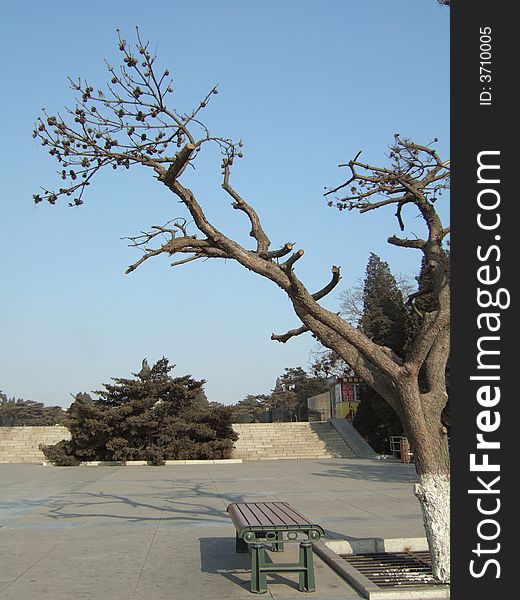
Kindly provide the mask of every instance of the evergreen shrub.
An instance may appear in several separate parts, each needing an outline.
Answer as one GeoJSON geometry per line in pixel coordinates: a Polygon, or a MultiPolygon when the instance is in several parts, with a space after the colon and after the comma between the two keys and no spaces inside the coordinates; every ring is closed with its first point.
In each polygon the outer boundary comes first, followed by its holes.
{"type": "Polygon", "coordinates": [[[71,439],[41,448],[48,461],[58,466],[76,465],[86,461],[116,461],[145,460],[155,465],[163,464],[167,460],[192,459],[221,459],[230,457],[237,434],[232,428],[231,407],[208,402],[203,391],[204,381],[196,381],[189,375],[173,378],[169,374],[173,366],[169,365],[168,359],[163,358],[150,368],[144,360],[142,369],[133,379],[113,378],[113,384],[104,384],[104,390],[96,392],[97,400],[85,394],[79,394],[67,412],[65,423],[71,434],[71,439]]]}

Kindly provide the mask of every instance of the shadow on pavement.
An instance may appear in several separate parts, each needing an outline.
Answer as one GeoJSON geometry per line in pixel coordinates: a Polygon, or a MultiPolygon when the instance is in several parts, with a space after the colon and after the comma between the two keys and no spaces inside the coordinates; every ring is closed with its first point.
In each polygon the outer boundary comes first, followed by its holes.
{"type": "Polygon", "coordinates": [[[366,481],[394,483],[413,483],[417,481],[417,476],[413,465],[400,463],[372,461],[368,463],[364,461],[358,465],[353,461],[349,461],[345,464],[338,464],[331,466],[330,463],[318,463],[323,467],[330,467],[311,474],[320,477],[341,477],[366,481]]]}
{"type": "MultiPolygon", "coordinates": [[[[201,571],[209,573],[219,574],[244,589],[250,591],[251,567],[251,559],[249,554],[235,553],[235,538],[213,537],[199,537],[201,564],[201,571]]],[[[281,575],[272,573],[267,575],[267,584],[283,584],[297,590],[298,586],[297,582],[281,575]]],[[[265,553],[267,562],[273,562],[269,553],[265,553]]],[[[282,557],[285,553],[280,553],[282,557]]]]}
{"type": "Polygon", "coordinates": [[[223,522],[228,520],[225,510],[216,508],[206,503],[195,500],[201,498],[220,500],[221,496],[217,493],[202,493],[194,485],[188,493],[168,492],[156,496],[156,501],[138,501],[139,494],[131,496],[100,492],[84,492],[76,494],[81,497],[71,501],[75,494],[70,494],[65,497],[53,497],[50,502],[46,502],[49,510],[48,517],[55,520],[95,518],[123,520],[129,522],[161,521],[166,523],[170,521],[189,524],[193,524],[197,522],[223,522]]]}

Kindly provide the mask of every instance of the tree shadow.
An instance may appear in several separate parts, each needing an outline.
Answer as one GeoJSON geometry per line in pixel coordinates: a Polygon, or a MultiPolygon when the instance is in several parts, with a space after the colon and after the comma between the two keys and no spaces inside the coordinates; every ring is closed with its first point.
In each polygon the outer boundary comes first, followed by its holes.
{"type": "Polygon", "coordinates": [[[79,492],[62,497],[52,497],[50,503],[46,503],[49,510],[48,517],[55,520],[95,518],[123,520],[130,523],[149,522],[173,522],[177,524],[188,524],[214,522],[230,522],[225,507],[217,508],[208,502],[195,502],[199,499],[217,500],[220,506],[224,497],[218,493],[204,490],[202,484],[192,484],[180,490],[168,491],[148,497],[144,500],[139,500],[140,493],[127,495],[99,492],[79,492]],[[79,496],[83,499],[70,500],[70,496],[79,496]],[[129,515],[128,508],[132,511],[129,515]]]}
{"type": "Polygon", "coordinates": [[[346,462],[341,464],[337,463],[333,465],[329,463],[317,463],[326,468],[321,471],[312,473],[312,475],[320,477],[329,477],[360,480],[372,482],[391,483],[413,483],[417,482],[417,475],[413,464],[409,464],[389,462],[384,462],[373,460],[359,460],[346,462]]]}

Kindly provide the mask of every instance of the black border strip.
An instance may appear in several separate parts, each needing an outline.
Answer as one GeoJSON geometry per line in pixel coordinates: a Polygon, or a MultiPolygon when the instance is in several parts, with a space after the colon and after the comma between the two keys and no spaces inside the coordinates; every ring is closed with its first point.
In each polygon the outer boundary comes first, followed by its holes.
{"type": "Polygon", "coordinates": [[[451,218],[454,232],[451,236],[453,315],[450,394],[452,469],[452,599],[508,598],[516,586],[513,577],[518,570],[518,516],[512,513],[520,503],[514,488],[517,479],[519,438],[518,399],[512,387],[517,352],[513,351],[518,326],[513,288],[519,269],[515,241],[519,236],[516,226],[518,194],[512,191],[513,177],[519,165],[513,164],[516,154],[512,143],[519,128],[515,95],[518,27],[513,12],[514,3],[453,0],[451,11],[451,73],[452,163],[451,218]],[[485,440],[500,442],[500,449],[476,449],[479,424],[493,428],[498,418],[501,424],[493,431],[484,433],[485,440]],[[500,402],[494,407],[484,407],[478,402],[479,389],[483,395],[487,385],[494,398],[500,387],[500,402]],[[489,463],[498,466],[501,471],[472,471],[470,467],[471,454],[475,454],[475,463],[483,464],[486,452],[489,463]],[[500,306],[484,308],[485,297],[478,298],[478,288],[489,290],[500,306]],[[481,171],[483,181],[478,181],[478,155],[483,152],[480,161],[500,166],[498,170],[481,171]],[[479,211],[488,224],[495,223],[498,215],[501,223],[491,230],[478,226],[479,211]],[[492,190],[480,196],[482,203],[498,200],[496,208],[483,210],[478,200],[483,189],[492,190]],[[481,356],[479,369],[479,345],[500,352],[481,356]],[[480,279],[501,277],[496,284],[483,284],[479,279],[479,269],[487,266],[480,273],[480,279]],[[494,312],[497,316],[487,320],[478,315],[494,312]],[[489,375],[499,376],[498,380],[484,380],[489,375]],[[484,363],[495,365],[493,369],[482,367],[484,363]],[[489,324],[500,327],[491,333],[489,324]],[[509,292],[511,305],[505,306],[509,292]],[[487,409],[490,415],[480,414],[487,409]]]}

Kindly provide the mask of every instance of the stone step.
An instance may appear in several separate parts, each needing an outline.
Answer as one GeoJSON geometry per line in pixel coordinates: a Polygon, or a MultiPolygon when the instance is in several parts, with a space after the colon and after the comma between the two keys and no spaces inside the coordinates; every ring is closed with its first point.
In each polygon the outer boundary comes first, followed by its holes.
{"type": "Polygon", "coordinates": [[[316,436],[295,437],[289,434],[287,436],[273,437],[263,436],[251,437],[239,436],[239,439],[244,441],[254,443],[280,443],[289,441],[296,443],[305,443],[307,442],[318,443],[316,442],[331,443],[342,439],[338,436],[331,436],[327,438],[316,436]]]}
{"type": "Polygon", "coordinates": [[[238,438],[244,442],[255,443],[282,443],[289,440],[294,443],[299,443],[301,444],[311,442],[316,443],[320,442],[327,443],[333,443],[339,439],[335,437],[323,438],[318,437],[314,438],[309,437],[295,438],[291,436],[277,438],[263,437],[240,437],[238,438]]]}
{"type": "Polygon", "coordinates": [[[236,447],[246,448],[269,449],[276,449],[291,448],[297,450],[304,450],[308,448],[317,448],[315,447],[324,448],[339,447],[343,448],[345,446],[343,444],[331,445],[327,445],[319,443],[296,444],[284,443],[273,445],[266,445],[250,443],[241,445],[235,442],[236,447]]]}
{"type": "Polygon", "coordinates": [[[324,436],[310,435],[293,435],[289,431],[287,435],[272,436],[268,435],[263,436],[259,435],[252,436],[246,435],[242,435],[238,433],[240,439],[255,441],[281,441],[289,439],[295,441],[303,442],[308,440],[319,441],[333,441],[339,438],[335,436],[331,435],[324,436]]]}
{"type": "Polygon", "coordinates": [[[239,439],[235,442],[234,457],[246,460],[262,460],[308,458],[330,458],[353,457],[353,452],[329,423],[303,423],[240,424],[234,425],[234,429],[239,435],[239,439]]]}

